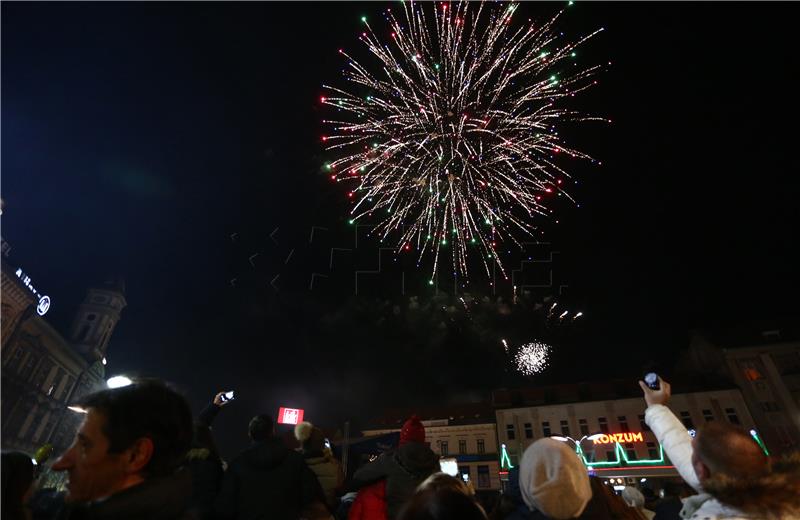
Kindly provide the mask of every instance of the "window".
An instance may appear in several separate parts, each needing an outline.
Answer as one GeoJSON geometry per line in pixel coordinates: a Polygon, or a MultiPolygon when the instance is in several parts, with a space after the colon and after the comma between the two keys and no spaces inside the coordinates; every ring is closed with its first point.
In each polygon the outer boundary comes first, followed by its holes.
{"type": "Polygon", "coordinates": [[[733,424],[740,424],[740,421],[734,408],[726,408],[725,410],[728,421],[732,423],[733,424]]]}
{"type": "Polygon", "coordinates": [[[710,422],[714,420],[713,414],[711,410],[707,409],[703,409],[702,412],[705,422],[710,422]]]}
{"type": "Polygon", "coordinates": [[[525,437],[528,439],[532,439],[533,437],[532,423],[524,423],[524,427],[525,437]]]}
{"type": "Polygon", "coordinates": [[[477,439],[477,450],[478,454],[484,454],[485,452],[485,440],[483,439],[477,439]]]}
{"type": "Polygon", "coordinates": [[[680,411],[680,417],[683,424],[687,429],[695,429],[692,419],[689,412],[687,411],[680,411]]]}
{"type": "Polygon", "coordinates": [[[467,443],[465,439],[461,439],[458,441],[459,447],[459,454],[466,454],[467,452],[467,443]]]}
{"type": "Polygon", "coordinates": [[[513,424],[507,424],[507,438],[510,440],[515,440],[515,429],[513,424]]]}
{"type": "Polygon", "coordinates": [[[655,443],[651,442],[647,442],[648,455],[651,460],[655,460],[659,458],[659,453],[655,446],[655,443]]]}
{"type": "Polygon", "coordinates": [[[642,431],[651,431],[645,420],[645,415],[641,413],[638,417],[642,431]]]}
{"type": "Polygon", "coordinates": [[[569,437],[570,435],[570,431],[568,423],[569,422],[565,420],[561,420],[560,423],[562,435],[569,437]]]}
{"type": "Polygon", "coordinates": [[[589,435],[589,431],[587,421],[586,419],[579,419],[579,426],[581,435],[586,436],[584,435],[589,435]]]}
{"type": "Polygon", "coordinates": [[[22,379],[26,380],[30,379],[33,374],[34,370],[40,359],[38,355],[37,357],[32,351],[28,356],[26,361],[22,369],[19,374],[22,379]]]}
{"type": "Polygon", "coordinates": [[[480,465],[476,468],[478,469],[478,488],[487,488],[491,487],[491,482],[489,470],[489,465],[480,465]]]}
{"type": "Polygon", "coordinates": [[[606,460],[609,461],[614,461],[616,460],[615,451],[613,450],[607,450],[606,453],[606,460]]]}
{"type": "Polygon", "coordinates": [[[78,342],[82,342],[86,340],[89,333],[90,328],[90,324],[84,324],[78,337],[78,342]]]}
{"type": "Polygon", "coordinates": [[[626,443],[625,445],[627,458],[629,461],[633,461],[637,460],[637,456],[636,452],[632,443],[626,443]]]}
{"type": "Polygon", "coordinates": [[[598,420],[599,426],[602,433],[609,433],[608,425],[607,423],[607,419],[604,417],[599,417],[598,420]]]}
{"type": "Polygon", "coordinates": [[[448,441],[440,441],[440,453],[443,457],[448,455],[448,441]]]}
{"type": "Polygon", "coordinates": [[[618,420],[621,433],[622,432],[629,432],[629,429],[626,416],[618,416],[618,420]]]}
{"type": "Polygon", "coordinates": [[[551,432],[550,425],[548,421],[544,421],[543,423],[542,421],[542,425],[543,437],[547,437],[551,436],[551,432]]]}

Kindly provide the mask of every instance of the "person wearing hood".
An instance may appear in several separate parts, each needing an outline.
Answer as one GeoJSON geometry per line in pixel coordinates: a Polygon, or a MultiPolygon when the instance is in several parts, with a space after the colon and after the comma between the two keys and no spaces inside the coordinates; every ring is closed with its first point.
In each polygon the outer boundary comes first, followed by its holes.
{"type": "Polygon", "coordinates": [[[337,507],[336,491],[341,489],[344,479],[344,475],[340,465],[325,444],[325,437],[323,431],[309,422],[303,422],[297,424],[294,431],[296,439],[301,443],[301,451],[306,463],[316,476],[322,489],[325,499],[325,503],[330,511],[335,511],[337,507]]]}
{"type": "Polygon", "coordinates": [[[731,424],[716,421],[704,424],[692,438],[686,428],[667,406],[671,393],[670,384],[659,377],[659,387],[656,391],[640,381],[647,407],[644,419],[662,445],[665,452],[685,482],[700,494],[685,499],[680,516],[685,519],[697,519],[794,518],[800,515],[800,462],[796,456],[779,462],[772,467],[769,459],[762,449],[746,431],[731,424]]]}
{"type": "Polygon", "coordinates": [[[297,520],[305,508],[324,499],[321,487],[315,475],[304,462],[302,454],[288,448],[283,441],[274,435],[274,423],[270,415],[255,416],[249,423],[249,435],[253,444],[232,460],[223,480],[221,491],[215,502],[215,513],[219,518],[232,519],[245,519],[268,518],[272,520],[297,520]]]}
{"type": "Polygon", "coordinates": [[[396,518],[401,508],[414,494],[417,487],[428,477],[440,469],[439,458],[429,447],[425,442],[425,429],[418,417],[413,416],[404,423],[401,430],[399,445],[397,449],[382,454],[374,461],[358,469],[353,478],[353,487],[358,489],[382,479],[386,479],[386,497],[387,515],[390,520],[396,518]]]}
{"type": "MultiPolygon", "coordinates": [[[[527,518],[563,520],[580,517],[592,496],[592,492],[587,471],[574,452],[563,443],[550,438],[543,438],[532,443],[524,452],[520,463],[519,486],[523,501],[532,514],[527,518]]],[[[526,518],[525,516],[513,516],[510,518],[526,518]]]]}

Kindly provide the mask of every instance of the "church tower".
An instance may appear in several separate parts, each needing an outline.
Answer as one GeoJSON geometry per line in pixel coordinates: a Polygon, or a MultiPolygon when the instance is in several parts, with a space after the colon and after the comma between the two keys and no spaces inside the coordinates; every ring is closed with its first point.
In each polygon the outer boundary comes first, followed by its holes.
{"type": "Polygon", "coordinates": [[[70,341],[76,350],[90,362],[99,361],[105,357],[108,344],[115,327],[119,320],[121,311],[126,307],[125,290],[124,281],[118,279],[106,281],[98,287],[89,289],[83,302],[78,308],[70,333],[70,341]]]}

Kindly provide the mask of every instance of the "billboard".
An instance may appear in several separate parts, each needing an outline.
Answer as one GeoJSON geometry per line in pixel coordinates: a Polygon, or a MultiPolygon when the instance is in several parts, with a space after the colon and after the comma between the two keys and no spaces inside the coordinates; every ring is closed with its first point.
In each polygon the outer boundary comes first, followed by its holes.
{"type": "Polygon", "coordinates": [[[299,409],[280,407],[278,415],[278,424],[288,424],[295,425],[303,421],[304,409],[299,409]]]}

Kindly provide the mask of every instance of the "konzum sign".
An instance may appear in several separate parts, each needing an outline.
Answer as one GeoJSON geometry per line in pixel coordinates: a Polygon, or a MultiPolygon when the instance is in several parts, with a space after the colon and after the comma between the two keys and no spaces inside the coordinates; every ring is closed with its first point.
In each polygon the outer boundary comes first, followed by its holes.
{"type": "Polygon", "coordinates": [[[638,442],[643,442],[643,436],[641,432],[637,432],[633,433],[623,433],[603,434],[593,440],[593,444],[600,444],[638,442]]]}

